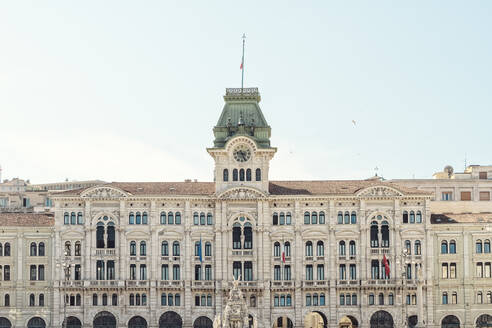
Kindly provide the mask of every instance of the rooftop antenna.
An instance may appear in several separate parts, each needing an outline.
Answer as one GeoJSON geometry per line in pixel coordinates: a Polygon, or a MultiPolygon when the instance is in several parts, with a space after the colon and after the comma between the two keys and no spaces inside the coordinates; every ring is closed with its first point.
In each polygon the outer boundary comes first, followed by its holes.
{"type": "Polygon", "coordinates": [[[379,169],[377,166],[374,168],[376,178],[378,175],[378,173],[377,173],[379,169]]]}
{"type": "Polygon", "coordinates": [[[464,165],[465,165],[464,171],[465,169],[466,171],[467,165],[467,155],[465,151],[464,165]]]}
{"type": "Polygon", "coordinates": [[[246,37],[244,33],[243,32],[242,40],[243,38],[242,55],[242,59],[240,67],[242,73],[241,84],[241,93],[243,92],[244,74],[244,59],[245,45],[245,41],[246,37]]]}

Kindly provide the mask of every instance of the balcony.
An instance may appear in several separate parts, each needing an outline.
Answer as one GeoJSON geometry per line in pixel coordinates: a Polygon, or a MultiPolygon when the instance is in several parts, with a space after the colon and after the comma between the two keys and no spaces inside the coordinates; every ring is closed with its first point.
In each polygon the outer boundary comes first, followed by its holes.
{"type": "Polygon", "coordinates": [[[295,282],[293,281],[273,281],[271,284],[272,288],[288,288],[295,287],[295,282]]]}
{"type": "Polygon", "coordinates": [[[85,283],[81,280],[70,280],[68,281],[60,281],[60,287],[82,287],[84,284],[85,283]]]}
{"type": "Polygon", "coordinates": [[[367,280],[362,282],[362,284],[369,285],[375,285],[373,286],[380,285],[394,285],[398,283],[398,279],[370,279],[372,280],[367,280]]]}
{"type": "Polygon", "coordinates": [[[214,289],[215,287],[215,282],[213,281],[192,281],[192,287],[202,289],[214,289]]]}
{"type": "Polygon", "coordinates": [[[116,254],[116,250],[114,249],[96,249],[95,252],[96,256],[114,256],[116,254]]]}
{"type": "MultiPolygon", "coordinates": [[[[239,287],[244,287],[242,288],[249,287],[258,287],[258,285],[257,281],[239,281],[239,287]]],[[[233,283],[231,282],[230,281],[228,285],[230,289],[231,288],[233,287],[233,283]]]]}
{"type": "Polygon", "coordinates": [[[84,281],[84,287],[92,287],[96,286],[107,287],[124,287],[124,281],[112,280],[95,280],[87,281],[88,280],[84,281]]]}
{"type": "Polygon", "coordinates": [[[319,281],[313,280],[314,281],[308,280],[306,280],[302,282],[302,287],[326,287],[329,285],[328,281],[322,280],[317,280],[319,281]]]}
{"type": "Polygon", "coordinates": [[[184,282],[180,280],[159,280],[161,281],[157,281],[157,285],[160,287],[177,288],[185,287],[184,286],[184,282]]]}
{"type": "Polygon", "coordinates": [[[252,256],[253,254],[253,250],[233,250],[232,253],[233,256],[252,256]]]}
{"type": "Polygon", "coordinates": [[[126,280],[125,283],[126,287],[148,287],[149,285],[149,281],[145,280],[126,280]]]}

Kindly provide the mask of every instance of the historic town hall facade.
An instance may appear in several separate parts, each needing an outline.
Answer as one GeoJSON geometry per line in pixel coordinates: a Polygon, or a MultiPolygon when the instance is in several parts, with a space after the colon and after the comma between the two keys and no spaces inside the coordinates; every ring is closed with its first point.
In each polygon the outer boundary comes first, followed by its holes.
{"type": "Polygon", "coordinates": [[[472,236],[465,247],[448,227],[436,232],[445,222],[434,220],[431,204],[435,199],[435,187],[425,190],[407,182],[383,181],[376,177],[368,180],[332,181],[269,181],[269,163],[277,151],[270,143],[271,130],[259,106],[260,96],[257,89],[227,89],[224,108],[214,131],[214,145],[207,150],[215,162],[214,182],[175,182],[130,183],[116,182],[52,194],[54,214],[16,213],[0,214],[0,220],[4,227],[1,235],[0,280],[0,327],[62,327],[64,322],[69,327],[204,327],[211,328],[215,315],[222,312],[234,277],[240,280],[239,285],[247,300],[250,322],[257,322],[259,327],[479,327],[478,322],[487,322],[492,314],[490,271],[490,240],[492,236],[490,225],[469,223],[482,237],[482,303],[475,306],[478,289],[472,281],[464,281],[465,273],[474,272],[476,262],[468,263],[463,254],[474,249],[477,238],[472,236]],[[446,252],[441,259],[444,239],[446,243],[446,252]]]}

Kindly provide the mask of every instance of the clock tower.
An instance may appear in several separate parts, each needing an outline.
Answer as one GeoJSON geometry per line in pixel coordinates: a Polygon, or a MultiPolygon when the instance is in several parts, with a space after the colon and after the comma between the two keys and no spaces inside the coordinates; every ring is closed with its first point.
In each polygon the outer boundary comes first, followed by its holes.
{"type": "Polygon", "coordinates": [[[231,188],[243,186],[255,189],[267,194],[269,183],[268,177],[270,161],[276,152],[276,148],[270,146],[271,128],[267,123],[259,106],[261,98],[257,88],[239,88],[235,89],[226,89],[225,104],[217,124],[214,128],[214,147],[206,150],[215,159],[214,179],[217,193],[221,193],[231,188]]]}

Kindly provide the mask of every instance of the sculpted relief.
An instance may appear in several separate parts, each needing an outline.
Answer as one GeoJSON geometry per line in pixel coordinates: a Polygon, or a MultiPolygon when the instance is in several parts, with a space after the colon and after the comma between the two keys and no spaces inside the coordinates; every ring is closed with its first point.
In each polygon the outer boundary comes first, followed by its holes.
{"type": "Polygon", "coordinates": [[[258,199],[265,198],[264,194],[256,190],[248,188],[234,188],[234,189],[226,191],[219,196],[219,199],[240,200],[254,200],[258,199]]]}
{"type": "Polygon", "coordinates": [[[114,188],[106,187],[95,187],[97,188],[90,189],[81,194],[81,197],[85,198],[106,199],[112,199],[117,198],[126,197],[126,194],[119,190],[114,188]]]}

